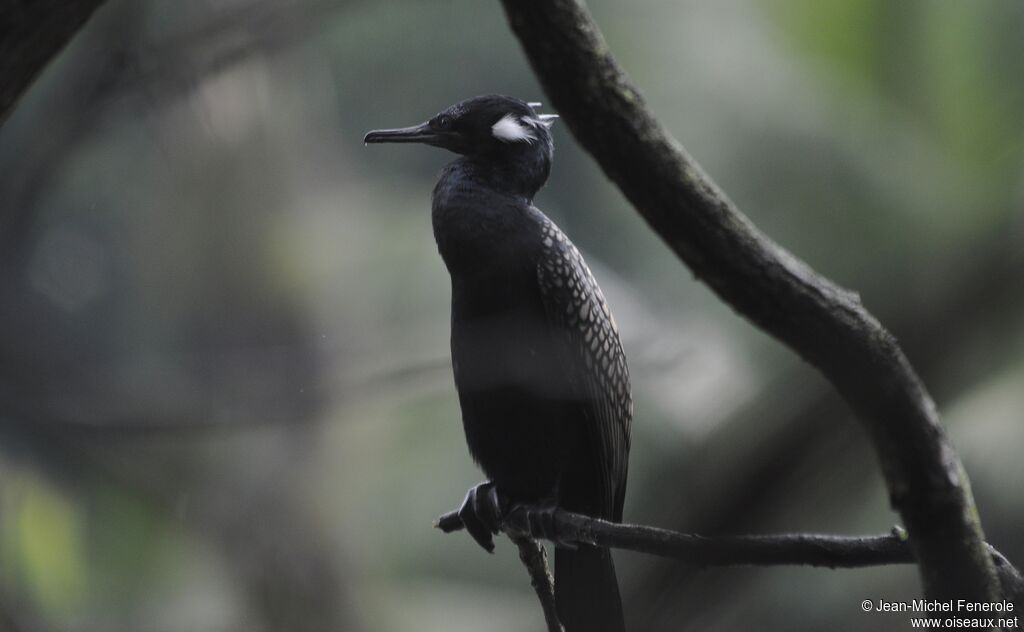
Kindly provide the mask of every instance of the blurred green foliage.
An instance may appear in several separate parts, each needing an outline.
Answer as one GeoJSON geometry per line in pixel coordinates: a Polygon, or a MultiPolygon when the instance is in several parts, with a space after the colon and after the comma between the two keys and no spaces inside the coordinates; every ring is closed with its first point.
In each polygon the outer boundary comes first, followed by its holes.
{"type": "Polygon", "coordinates": [[[13,504],[10,515],[17,522],[4,530],[10,541],[4,543],[11,552],[3,557],[16,560],[14,567],[44,607],[64,612],[82,601],[84,584],[83,551],[80,519],[67,499],[36,481],[25,480],[21,490],[11,490],[19,497],[13,504]]]}

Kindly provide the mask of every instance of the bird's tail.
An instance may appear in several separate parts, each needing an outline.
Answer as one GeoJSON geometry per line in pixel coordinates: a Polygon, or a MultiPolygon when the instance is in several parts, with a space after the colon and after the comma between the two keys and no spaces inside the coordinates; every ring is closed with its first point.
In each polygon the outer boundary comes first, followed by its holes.
{"type": "Polygon", "coordinates": [[[580,545],[577,550],[555,549],[555,591],[558,614],[566,632],[625,632],[620,595],[614,566],[610,551],[606,548],[602,548],[580,545]]]}

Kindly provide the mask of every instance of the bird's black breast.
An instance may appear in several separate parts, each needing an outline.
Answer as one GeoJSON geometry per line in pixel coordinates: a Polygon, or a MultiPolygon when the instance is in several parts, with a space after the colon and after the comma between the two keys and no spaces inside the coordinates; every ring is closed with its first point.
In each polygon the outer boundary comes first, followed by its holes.
{"type": "Polygon", "coordinates": [[[444,174],[435,191],[433,220],[436,240],[452,279],[452,359],[467,440],[471,453],[492,480],[508,494],[530,500],[556,495],[563,507],[616,520],[621,515],[631,412],[628,377],[618,335],[601,292],[581,256],[555,225],[525,199],[494,194],[464,181],[464,173],[444,174]]]}
{"type": "Polygon", "coordinates": [[[435,194],[434,227],[439,249],[450,273],[452,284],[451,348],[454,372],[468,447],[487,475],[510,495],[533,500],[553,493],[573,441],[564,435],[574,417],[573,392],[555,357],[553,341],[535,271],[541,244],[541,233],[524,200],[457,189],[435,194]]]}

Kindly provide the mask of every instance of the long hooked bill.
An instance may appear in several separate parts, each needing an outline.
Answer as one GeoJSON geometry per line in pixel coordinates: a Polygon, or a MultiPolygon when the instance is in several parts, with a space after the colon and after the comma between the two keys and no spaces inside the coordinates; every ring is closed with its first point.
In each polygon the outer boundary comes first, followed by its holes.
{"type": "Polygon", "coordinates": [[[439,138],[439,134],[430,128],[428,123],[423,123],[413,126],[401,128],[375,130],[368,132],[364,137],[364,143],[422,143],[434,141],[439,138]]]}

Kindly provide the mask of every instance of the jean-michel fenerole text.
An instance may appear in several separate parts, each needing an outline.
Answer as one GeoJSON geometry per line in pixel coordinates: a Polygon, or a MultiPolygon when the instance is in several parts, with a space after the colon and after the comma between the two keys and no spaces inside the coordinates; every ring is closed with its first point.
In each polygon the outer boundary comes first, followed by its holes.
{"type": "Polygon", "coordinates": [[[919,599],[908,601],[888,601],[879,599],[875,605],[875,612],[1014,612],[1014,603],[1005,600],[994,602],[973,602],[961,599],[955,600],[933,600],[919,599]]]}

